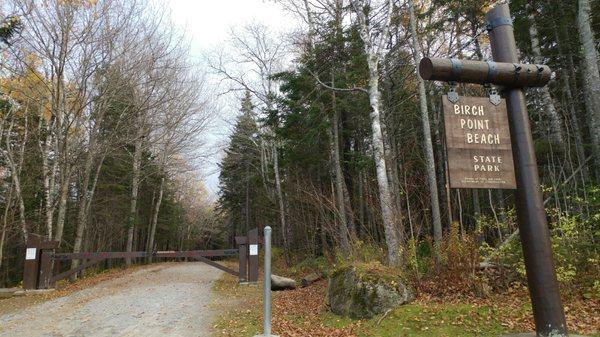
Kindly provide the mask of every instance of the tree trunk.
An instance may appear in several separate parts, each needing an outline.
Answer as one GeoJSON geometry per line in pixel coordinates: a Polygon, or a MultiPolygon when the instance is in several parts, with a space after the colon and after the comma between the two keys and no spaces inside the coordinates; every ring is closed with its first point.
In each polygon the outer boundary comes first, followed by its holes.
{"type": "Polygon", "coordinates": [[[4,244],[6,236],[8,220],[8,216],[10,208],[11,208],[12,200],[13,189],[13,185],[12,182],[9,186],[9,191],[5,201],[5,206],[2,224],[2,231],[0,235],[0,268],[2,265],[4,244]]]}
{"type": "Polygon", "coordinates": [[[371,121],[374,157],[379,191],[380,203],[381,212],[388,254],[389,265],[400,266],[399,244],[396,231],[394,219],[393,205],[387,173],[387,169],[385,159],[383,138],[380,117],[380,96],[379,85],[378,58],[373,55],[368,55],[369,73],[369,97],[371,109],[371,121]]]}
{"type": "Polygon", "coordinates": [[[54,241],[58,241],[60,247],[64,230],[64,225],[66,213],[68,192],[69,192],[69,187],[71,172],[71,167],[69,163],[65,163],[65,167],[64,167],[60,190],[61,192],[59,202],[58,214],[57,219],[55,235],[54,241]]]}
{"type": "Polygon", "coordinates": [[[479,190],[477,189],[473,189],[472,192],[473,202],[473,206],[475,222],[481,215],[481,208],[480,201],[479,190]]]}
{"type": "Polygon", "coordinates": [[[12,183],[14,187],[19,209],[19,218],[24,241],[26,243],[29,235],[26,223],[25,214],[25,207],[24,203],[20,177],[22,164],[23,163],[25,146],[27,141],[28,135],[27,113],[25,113],[25,125],[24,129],[25,131],[19,152],[20,157],[18,162],[16,162],[11,149],[10,137],[14,123],[14,114],[11,118],[11,123],[7,131],[6,144],[6,157],[11,173],[12,183]]]}
{"type": "Polygon", "coordinates": [[[273,146],[273,157],[274,169],[276,188],[279,210],[279,214],[281,225],[282,235],[284,250],[284,254],[286,258],[286,262],[290,265],[290,248],[289,237],[290,233],[286,222],[285,209],[279,169],[278,152],[276,140],[273,146]]]}
{"type": "MultiPolygon", "coordinates": [[[[442,240],[442,231],[439,201],[436,177],[435,161],[432,144],[428,109],[427,105],[425,84],[423,79],[417,73],[417,78],[419,86],[420,109],[422,117],[423,137],[427,170],[428,183],[430,192],[431,212],[433,227],[435,254],[439,262],[439,251],[442,240]]],[[[414,52],[413,54],[415,63],[418,70],[418,65],[421,58],[421,50],[417,34],[413,0],[409,0],[409,5],[410,27],[414,52]]]]}
{"type": "Polygon", "coordinates": [[[595,173],[596,179],[600,180],[600,74],[598,64],[598,52],[596,48],[594,36],[591,27],[590,20],[591,8],[589,0],[579,0],[578,19],[579,34],[582,45],[583,60],[584,66],[583,77],[586,85],[585,92],[587,98],[589,102],[588,107],[588,116],[590,132],[595,160],[595,173]]]}
{"type": "MultiPolygon", "coordinates": [[[[86,158],[80,192],[81,193],[79,201],[77,221],[76,234],[73,248],[73,252],[77,253],[81,252],[84,238],[84,233],[87,222],[87,212],[86,212],[89,195],[89,191],[93,160],[93,152],[90,148],[86,155],[86,158]]],[[[76,268],[80,265],[80,260],[74,259],[71,264],[71,270],[76,268]]],[[[73,281],[76,277],[75,273],[71,278],[73,281]]]]}
{"type": "Polygon", "coordinates": [[[331,147],[335,185],[337,203],[338,217],[339,221],[338,225],[340,242],[343,254],[347,254],[349,251],[349,225],[346,207],[350,207],[346,203],[345,184],[340,161],[338,120],[339,114],[335,105],[335,92],[332,90],[333,108],[333,114],[331,117],[332,138],[330,146],[331,147]]]}
{"type": "Polygon", "coordinates": [[[52,173],[49,166],[48,157],[50,156],[52,140],[52,127],[47,127],[46,130],[47,134],[44,143],[39,145],[42,159],[42,165],[43,185],[44,191],[45,213],[45,222],[47,234],[48,237],[51,238],[52,232],[52,225],[53,211],[52,207],[53,201],[53,196],[51,183],[52,173]]]}
{"type": "Polygon", "coordinates": [[[386,115],[385,111],[382,111],[381,118],[382,134],[384,145],[384,150],[387,175],[390,186],[390,194],[392,198],[392,207],[394,223],[397,238],[400,246],[402,246],[405,242],[402,208],[402,191],[399,183],[397,165],[398,157],[395,148],[393,138],[388,131],[388,127],[386,119],[386,115]]]}
{"type": "Polygon", "coordinates": [[[381,103],[381,93],[379,87],[379,63],[381,56],[383,43],[387,41],[388,31],[392,13],[392,1],[387,1],[388,11],[384,31],[379,37],[379,43],[376,42],[371,34],[370,22],[366,19],[363,6],[355,0],[352,4],[359,21],[361,38],[363,40],[365,52],[367,57],[368,73],[368,91],[371,113],[370,111],[373,146],[373,154],[375,163],[378,186],[380,206],[386,244],[388,252],[388,261],[391,266],[399,266],[401,262],[400,250],[394,218],[393,204],[385,159],[385,147],[382,130],[380,109],[381,103]]]}
{"type": "MultiPolygon", "coordinates": [[[[562,119],[557,110],[550,94],[548,86],[543,86],[543,87],[537,89],[539,90],[543,104],[545,105],[547,114],[550,120],[551,128],[551,132],[550,137],[561,150],[562,153],[566,153],[565,143],[566,144],[562,126],[563,124],[562,119]]],[[[534,15],[530,11],[529,18],[530,23],[529,30],[532,50],[534,62],[537,64],[543,64],[543,59],[541,53],[540,45],[537,28],[534,15]]]]}
{"type": "MultiPolygon", "coordinates": [[[[132,177],[132,185],[129,217],[127,225],[128,227],[127,236],[126,251],[131,253],[133,248],[134,232],[137,216],[137,205],[140,181],[141,169],[141,165],[142,145],[144,132],[143,125],[140,125],[135,140],[133,160],[132,177]]],[[[131,258],[127,257],[125,260],[127,267],[131,266],[131,258]]]]}
{"type": "MultiPolygon", "coordinates": [[[[156,203],[152,217],[151,227],[149,235],[149,239],[147,243],[147,252],[152,252],[154,248],[154,243],[157,224],[159,212],[160,212],[160,208],[162,201],[165,182],[165,177],[163,176],[160,184],[158,197],[156,203]]],[[[152,256],[148,256],[147,260],[148,264],[152,262],[152,256]]]]}

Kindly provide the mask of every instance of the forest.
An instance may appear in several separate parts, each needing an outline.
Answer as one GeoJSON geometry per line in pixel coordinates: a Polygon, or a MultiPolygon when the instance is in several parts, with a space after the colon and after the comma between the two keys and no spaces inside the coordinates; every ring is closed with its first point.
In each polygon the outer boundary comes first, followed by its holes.
{"type": "Polygon", "coordinates": [[[0,123],[2,183],[1,189],[2,219],[0,242],[0,285],[12,285],[21,282],[25,243],[30,235],[58,241],[62,252],[103,251],[151,251],[157,249],[184,249],[211,241],[212,211],[202,180],[196,173],[195,161],[206,155],[196,151],[210,122],[210,111],[202,74],[191,63],[185,37],[170,25],[169,19],[144,1],[53,1],[43,4],[28,0],[2,2],[0,90],[1,119],[0,123]]]}
{"type": "MultiPolygon", "coordinates": [[[[505,278],[525,276],[511,190],[449,189],[440,97],[449,91],[446,83],[426,82],[417,75],[417,66],[422,56],[482,60],[492,60],[484,15],[495,1],[437,1],[367,2],[325,1],[283,2],[285,7],[303,20],[306,29],[287,41],[268,36],[260,26],[247,26],[245,33],[235,36],[233,46],[259,77],[248,80],[229,71],[222,61],[212,66],[245,94],[240,103],[240,114],[221,165],[219,209],[230,231],[237,233],[266,224],[274,227],[276,243],[288,266],[320,257],[328,261],[379,262],[399,268],[412,277],[429,277],[445,270],[453,272],[493,261],[509,266],[516,275],[503,271],[505,278]],[[280,64],[286,47],[293,51],[294,63],[291,69],[280,64]]],[[[526,96],[559,281],[587,293],[598,293],[599,187],[599,141],[600,129],[598,65],[598,3],[591,1],[510,1],[521,62],[550,65],[554,75],[548,87],[527,89],[526,96]]],[[[487,96],[490,89],[483,86],[459,84],[457,90],[463,96],[487,96]]]]}
{"type": "MultiPolygon", "coordinates": [[[[208,69],[201,72],[191,60],[185,33],[175,29],[158,5],[126,0],[55,0],[39,5],[29,0],[8,0],[0,6],[0,163],[2,183],[0,187],[0,284],[11,285],[20,282],[26,239],[33,235],[59,241],[62,252],[179,250],[233,246],[235,235],[245,235],[250,228],[273,227],[276,258],[286,266],[311,265],[377,264],[398,271],[409,280],[462,280],[476,289],[505,288],[514,282],[526,283],[513,191],[498,189],[450,189],[448,179],[441,96],[448,92],[448,83],[424,81],[418,74],[418,63],[424,56],[486,61],[492,58],[484,14],[499,1],[476,0],[274,0],[302,24],[284,35],[256,22],[232,29],[229,40],[204,58],[208,69]],[[239,107],[226,145],[213,151],[201,150],[218,109],[212,102],[220,93],[209,87],[208,75],[221,79],[239,107]],[[211,199],[198,174],[198,163],[221,152],[218,197],[211,199]],[[483,266],[497,266],[500,272],[486,278],[463,270],[478,270],[483,266]]],[[[553,70],[549,86],[525,90],[558,279],[565,292],[597,300],[600,296],[600,79],[600,1],[512,0],[510,6],[521,63],[546,64],[553,70]]],[[[461,96],[488,96],[492,87],[459,83],[456,89],[461,96]]]]}

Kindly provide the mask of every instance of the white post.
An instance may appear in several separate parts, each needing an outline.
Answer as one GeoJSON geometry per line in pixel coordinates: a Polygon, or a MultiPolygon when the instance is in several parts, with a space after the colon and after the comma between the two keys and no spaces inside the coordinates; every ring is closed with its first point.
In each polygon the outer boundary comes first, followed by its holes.
{"type": "Polygon", "coordinates": [[[264,229],[264,246],[265,250],[264,257],[264,279],[263,283],[264,287],[263,291],[264,317],[264,331],[262,335],[258,335],[254,337],[279,337],[271,334],[271,235],[272,229],[268,225],[264,229]]]}

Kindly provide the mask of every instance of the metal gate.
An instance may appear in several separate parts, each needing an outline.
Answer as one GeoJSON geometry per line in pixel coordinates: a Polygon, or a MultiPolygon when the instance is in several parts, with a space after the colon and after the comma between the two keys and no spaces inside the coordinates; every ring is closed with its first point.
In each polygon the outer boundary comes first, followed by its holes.
{"type": "Polygon", "coordinates": [[[23,280],[23,289],[43,289],[54,288],[56,282],[66,278],[74,274],[108,259],[143,258],[149,257],[156,258],[190,258],[200,261],[238,277],[240,283],[254,283],[258,281],[258,261],[259,242],[258,229],[249,230],[247,236],[236,236],[235,240],[238,248],[232,249],[183,251],[160,251],[148,252],[144,251],[130,252],[92,252],[70,253],[57,253],[58,241],[43,241],[38,237],[33,236],[28,239],[25,257],[23,280]],[[238,255],[238,271],[234,270],[211,259],[217,257],[230,257],[238,255]],[[80,266],[60,272],[60,266],[63,261],[80,260],[80,266]]]}

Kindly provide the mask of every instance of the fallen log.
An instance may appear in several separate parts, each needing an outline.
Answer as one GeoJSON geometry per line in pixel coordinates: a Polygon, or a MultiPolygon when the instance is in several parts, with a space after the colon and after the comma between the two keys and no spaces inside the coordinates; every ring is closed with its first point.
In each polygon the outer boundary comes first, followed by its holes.
{"type": "Polygon", "coordinates": [[[297,285],[296,281],[292,279],[279,276],[272,274],[271,277],[271,290],[275,291],[282,290],[290,290],[295,289],[297,285]]]}

